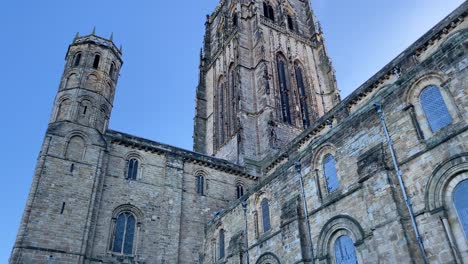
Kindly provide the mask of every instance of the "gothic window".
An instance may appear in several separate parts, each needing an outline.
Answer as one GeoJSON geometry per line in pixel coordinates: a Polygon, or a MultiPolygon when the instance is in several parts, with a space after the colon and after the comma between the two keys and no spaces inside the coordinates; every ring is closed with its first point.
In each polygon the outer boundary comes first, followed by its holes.
{"type": "Polygon", "coordinates": [[[269,3],[263,2],[264,16],[269,19],[273,21],[274,23],[275,19],[273,6],[269,4],[269,3]]]}
{"type": "Polygon", "coordinates": [[[200,195],[204,195],[204,184],[205,180],[204,176],[200,175],[196,176],[196,189],[198,194],[200,195]]]}
{"type": "Polygon", "coordinates": [[[310,126],[309,109],[308,111],[307,98],[305,85],[304,78],[302,68],[298,65],[295,66],[295,71],[296,79],[300,97],[300,107],[303,126],[304,128],[308,128],[310,126]]]}
{"type": "Polygon", "coordinates": [[[98,69],[100,61],[100,55],[95,55],[93,63],[93,67],[94,69],[98,69]]]}
{"type": "Polygon", "coordinates": [[[291,15],[287,15],[287,23],[289,30],[294,31],[294,23],[293,19],[291,15]]]}
{"type": "Polygon", "coordinates": [[[333,155],[329,154],[328,154],[324,157],[323,164],[323,168],[325,176],[327,188],[328,192],[332,192],[338,189],[339,185],[339,182],[337,174],[335,159],[333,155]]]}
{"type": "Polygon", "coordinates": [[[230,87],[230,82],[223,77],[221,77],[218,82],[217,117],[218,115],[217,122],[218,120],[217,128],[219,132],[218,135],[218,146],[223,146],[232,134],[233,128],[233,118],[234,114],[232,109],[232,105],[233,101],[231,92],[230,87]]]}
{"type": "Polygon", "coordinates": [[[432,132],[436,132],[453,122],[452,121],[452,118],[449,112],[439,89],[437,86],[432,85],[427,87],[421,92],[420,97],[420,102],[432,132]]]}
{"type": "Polygon", "coordinates": [[[237,106],[238,104],[236,87],[235,78],[235,72],[234,67],[232,64],[229,70],[229,88],[228,88],[230,95],[230,99],[228,103],[229,107],[229,132],[230,132],[229,136],[231,136],[236,133],[237,125],[236,126],[237,118],[236,120],[237,113],[237,106]]]}
{"type": "Polygon", "coordinates": [[[338,264],[357,264],[357,260],[355,248],[354,244],[351,238],[347,236],[341,236],[336,240],[335,245],[335,262],[338,264]]]}
{"type": "Polygon", "coordinates": [[[284,57],[280,55],[278,55],[277,60],[278,75],[279,85],[280,99],[281,105],[282,121],[288,123],[288,124],[292,124],[292,123],[289,100],[289,87],[287,77],[287,66],[286,61],[284,57]]]}
{"type": "Polygon", "coordinates": [[[219,84],[219,102],[220,120],[220,145],[222,145],[225,141],[224,125],[225,121],[225,114],[224,99],[225,101],[224,94],[224,82],[219,84]]]}
{"type": "Polygon", "coordinates": [[[133,158],[131,158],[130,160],[129,158],[127,169],[127,175],[126,179],[131,180],[136,180],[137,178],[139,166],[139,162],[137,159],[133,158]]]}
{"type": "Polygon", "coordinates": [[[76,55],[75,53],[73,65],[75,67],[79,66],[81,59],[82,56],[81,53],[77,53],[76,55]]]}
{"type": "Polygon", "coordinates": [[[241,198],[244,194],[244,187],[240,184],[239,183],[236,187],[236,193],[237,199],[241,198]]]}
{"type": "Polygon", "coordinates": [[[82,137],[78,136],[74,136],[70,138],[67,148],[66,154],[66,158],[71,160],[75,160],[79,161],[83,159],[84,150],[85,146],[85,142],[82,137]]]}
{"type": "Polygon", "coordinates": [[[454,192],[454,205],[456,209],[460,223],[465,234],[465,237],[468,241],[468,180],[466,180],[459,184],[456,188],[454,192]]]}
{"type": "Polygon", "coordinates": [[[263,226],[263,232],[266,232],[270,230],[271,229],[270,220],[270,214],[269,203],[268,199],[264,198],[261,203],[262,218],[263,226]]]}
{"type": "Polygon", "coordinates": [[[134,240],[136,231],[136,218],[132,213],[128,212],[122,212],[117,216],[115,224],[114,235],[112,241],[111,248],[112,252],[125,255],[133,255],[134,240]]]}
{"type": "Polygon", "coordinates": [[[219,233],[219,258],[221,259],[225,257],[225,234],[224,230],[220,230],[219,233]]]}

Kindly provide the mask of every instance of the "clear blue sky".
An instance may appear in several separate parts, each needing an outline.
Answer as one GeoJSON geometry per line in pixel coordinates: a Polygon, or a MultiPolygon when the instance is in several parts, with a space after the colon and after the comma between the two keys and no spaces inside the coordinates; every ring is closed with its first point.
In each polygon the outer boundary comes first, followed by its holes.
{"type": "MultiPolygon", "coordinates": [[[[0,186],[0,198],[3,215],[0,219],[0,263],[6,263],[14,241],[29,189],[37,157],[48,121],[53,101],[63,69],[65,53],[76,32],[87,35],[95,25],[99,35],[107,37],[114,31],[115,43],[123,45],[125,63],[118,86],[110,128],[188,149],[192,147],[192,125],[194,113],[194,96],[197,83],[199,50],[203,39],[205,15],[211,12],[219,0],[195,0],[174,1],[148,0],[132,1],[110,0],[87,0],[75,1],[53,0],[14,0],[0,2],[0,74],[2,97],[0,116],[2,120],[0,162],[4,180],[0,186]]],[[[312,0],[312,4],[325,32],[328,48],[337,72],[338,84],[344,97],[370,77],[418,38],[463,2],[463,0],[312,0]]]]}

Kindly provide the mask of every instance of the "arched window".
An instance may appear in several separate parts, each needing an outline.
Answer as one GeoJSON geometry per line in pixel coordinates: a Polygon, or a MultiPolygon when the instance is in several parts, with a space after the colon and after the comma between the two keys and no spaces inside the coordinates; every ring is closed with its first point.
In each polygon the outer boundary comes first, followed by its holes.
{"type": "Polygon", "coordinates": [[[237,199],[241,198],[244,194],[244,187],[240,184],[238,184],[236,188],[237,199]]]}
{"type": "Polygon", "coordinates": [[[333,155],[329,154],[327,154],[324,158],[323,162],[323,166],[326,182],[328,192],[332,192],[338,189],[339,185],[339,182],[336,167],[335,159],[333,155]]]}
{"type": "Polygon", "coordinates": [[[125,255],[133,255],[133,249],[136,227],[136,218],[132,213],[128,212],[122,212],[117,216],[115,224],[114,235],[112,241],[111,248],[112,252],[125,255]]]}
{"type": "Polygon", "coordinates": [[[456,209],[458,216],[460,222],[465,235],[465,237],[468,241],[468,180],[466,180],[457,186],[454,192],[454,205],[456,209]]]}
{"type": "Polygon", "coordinates": [[[65,120],[69,111],[71,106],[71,101],[68,99],[64,99],[60,104],[58,108],[56,117],[56,121],[60,121],[65,120]]]}
{"type": "Polygon", "coordinates": [[[232,101],[230,97],[229,83],[223,76],[219,78],[218,85],[218,96],[217,103],[218,101],[217,109],[218,123],[217,125],[219,133],[218,134],[218,146],[224,145],[231,135],[231,109],[230,104],[232,101]]]}
{"type": "Polygon", "coordinates": [[[287,15],[287,22],[288,28],[292,31],[294,31],[294,24],[293,19],[291,15],[287,15]]]}
{"type": "Polygon", "coordinates": [[[219,258],[221,259],[225,257],[225,231],[221,229],[219,232],[219,258]]]}
{"type": "Polygon", "coordinates": [[[264,16],[269,19],[273,21],[275,21],[274,11],[273,7],[269,4],[265,2],[263,2],[264,16]]]}
{"type": "Polygon", "coordinates": [[[95,55],[93,63],[93,67],[94,69],[98,69],[100,61],[100,55],[95,55]]]}
{"type": "Polygon", "coordinates": [[[421,92],[420,97],[420,102],[423,110],[425,114],[432,132],[436,132],[453,122],[452,121],[452,118],[449,112],[439,89],[437,86],[432,85],[427,87],[421,92]]]}
{"type": "Polygon", "coordinates": [[[114,63],[112,63],[110,67],[110,69],[109,74],[111,79],[114,80],[116,79],[116,67],[114,63]]]}
{"type": "Polygon", "coordinates": [[[289,88],[287,76],[287,66],[286,61],[283,56],[278,55],[277,60],[279,87],[281,105],[281,109],[283,122],[287,122],[288,124],[292,124],[289,101],[289,88]]]}
{"type": "Polygon", "coordinates": [[[128,161],[127,175],[127,179],[130,180],[136,180],[137,178],[139,166],[139,162],[137,159],[133,158],[128,161]]]}
{"type": "Polygon", "coordinates": [[[204,176],[200,175],[196,176],[196,183],[197,193],[200,195],[204,195],[204,180],[205,182],[204,176]]]}
{"type": "Polygon", "coordinates": [[[309,110],[308,111],[307,98],[306,91],[303,74],[302,68],[298,65],[296,65],[295,68],[295,72],[300,98],[300,107],[302,119],[303,127],[307,129],[310,125],[309,110]]]}
{"type": "Polygon", "coordinates": [[[74,88],[79,86],[79,79],[77,74],[73,73],[69,75],[66,81],[65,88],[74,88]]]}
{"type": "Polygon", "coordinates": [[[357,260],[355,248],[354,244],[351,238],[347,236],[341,236],[336,240],[335,245],[335,259],[337,264],[357,264],[357,260]]]}
{"type": "Polygon", "coordinates": [[[73,65],[75,67],[79,66],[81,59],[82,56],[81,53],[77,53],[76,55],[75,53],[73,65]]]}
{"type": "Polygon", "coordinates": [[[229,137],[233,136],[236,132],[237,128],[237,122],[238,102],[238,98],[236,89],[235,76],[236,74],[234,65],[232,64],[229,69],[229,76],[228,74],[229,80],[229,88],[227,88],[230,94],[230,98],[228,103],[229,113],[229,124],[228,128],[229,132],[229,137]]]}
{"type": "Polygon", "coordinates": [[[269,203],[268,199],[264,198],[261,203],[262,216],[263,228],[263,232],[266,232],[270,230],[271,229],[270,220],[270,214],[269,203]]]}
{"type": "Polygon", "coordinates": [[[66,157],[67,159],[79,161],[83,159],[84,150],[85,148],[85,142],[82,137],[78,136],[74,136],[70,138],[67,148],[66,153],[66,157]]]}
{"type": "Polygon", "coordinates": [[[232,18],[232,23],[233,27],[237,27],[238,25],[238,16],[236,12],[234,12],[232,18]]]}

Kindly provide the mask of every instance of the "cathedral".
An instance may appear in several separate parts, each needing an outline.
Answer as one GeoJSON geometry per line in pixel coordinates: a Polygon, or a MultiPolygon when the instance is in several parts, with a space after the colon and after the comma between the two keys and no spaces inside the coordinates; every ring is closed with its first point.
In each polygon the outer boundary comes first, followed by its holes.
{"type": "Polygon", "coordinates": [[[213,12],[207,16],[203,47],[200,58],[192,152],[107,128],[122,64],[122,51],[112,41],[93,34],[75,37],[66,54],[66,62],[34,173],[32,184],[14,246],[9,260],[10,264],[93,264],[112,263],[141,264],[245,264],[468,263],[468,1],[464,3],[343,100],[336,83],[335,72],[327,52],[321,28],[308,0],[221,0],[213,12]]]}

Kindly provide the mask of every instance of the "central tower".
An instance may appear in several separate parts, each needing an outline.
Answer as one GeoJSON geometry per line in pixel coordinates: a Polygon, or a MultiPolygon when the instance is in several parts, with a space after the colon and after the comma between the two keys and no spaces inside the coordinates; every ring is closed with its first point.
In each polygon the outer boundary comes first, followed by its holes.
{"type": "Polygon", "coordinates": [[[280,148],[292,140],[340,101],[333,68],[325,49],[322,33],[308,1],[302,0],[222,0],[212,14],[207,16],[204,43],[200,65],[200,80],[197,89],[197,100],[194,135],[194,150],[206,154],[229,160],[242,165],[246,165],[260,161],[272,155],[280,148]]]}

